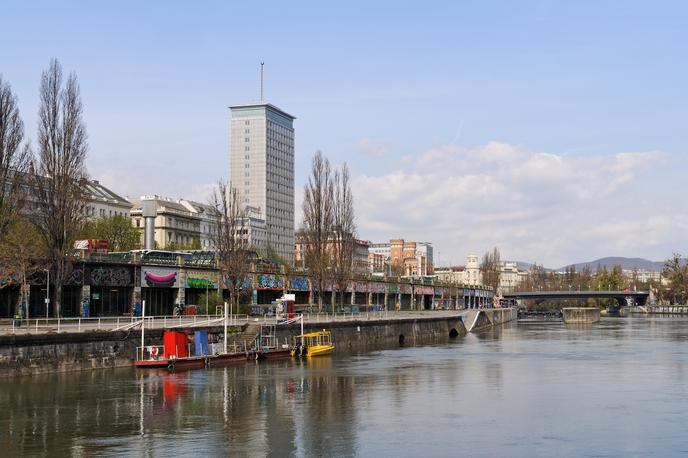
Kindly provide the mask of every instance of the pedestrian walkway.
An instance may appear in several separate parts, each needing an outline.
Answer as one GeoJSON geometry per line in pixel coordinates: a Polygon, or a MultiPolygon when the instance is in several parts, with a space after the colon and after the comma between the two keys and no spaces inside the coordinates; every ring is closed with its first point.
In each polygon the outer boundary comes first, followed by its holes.
{"type": "MultiPolygon", "coordinates": [[[[57,333],[126,331],[140,328],[141,320],[128,317],[105,317],[101,318],[43,318],[23,320],[19,323],[14,320],[5,320],[0,323],[0,335],[12,335],[57,333]]],[[[353,321],[372,321],[422,319],[457,316],[465,313],[466,309],[457,310],[399,311],[383,311],[352,313],[338,313],[334,314],[320,313],[304,314],[304,323],[329,323],[353,321]]],[[[202,327],[214,327],[223,325],[223,318],[215,315],[203,316],[153,316],[145,318],[145,329],[195,328],[202,327]]],[[[273,316],[263,316],[231,315],[228,320],[228,326],[243,326],[247,324],[275,324],[277,319],[273,316]]]]}

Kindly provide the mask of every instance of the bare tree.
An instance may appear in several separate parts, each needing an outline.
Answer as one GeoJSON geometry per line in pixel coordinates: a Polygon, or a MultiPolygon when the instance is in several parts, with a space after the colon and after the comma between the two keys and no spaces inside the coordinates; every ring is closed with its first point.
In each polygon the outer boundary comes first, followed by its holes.
{"type": "Polygon", "coordinates": [[[9,227],[23,203],[25,195],[21,186],[26,177],[30,162],[31,156],[28,144],[22,147],[24,136],[24,126],[20,117],[17,99],[13,93],[9,84],[3,81],[0,74],[0,242],[3,240],[9,227]]]}
{"type": "Polygon", "coordinates": [[[353,273],[353,267],[356,231],[353,198],[350,186],[350,179],[348,166],[345,162],[335,174],[333,183],[334,189],[333,212],[332,260],[331,262],[333,278],[340,295],[340,306],[344,301],[344,293],[353,273]]]}
{"type": "Polygon", "coordinates": [[[83,189],[87,177],[84,163],[88,149],[86,128],[83,119],[83,108],[76,76],[72,74],[63,82],[62,68],[57,60],[53,58],[48,68],[42,75],[40,94],[39,123],[37,136],[38,150],[38,165],[33,178],[33,187],[37,209],[37,226],[46,246],[48,259],[54,272],[51,276],[55,283],[54,314],[59,317],[61,310],[62,285],[65,275],[68,255],[71,251],[73,242],[84,220],[86,199],[83,189]]]}
{"type": "Polygon", "coordinates": [[[317,290],[319,312],[323,307],[323,290],[328,273],[329,261],[328,245],[332,232],[334,215],[333,210],[334,189],[332,172],[329,161],[318,150],[312,159],[311,172],[304,190],[303,211],[303,223],[300,233],[304,246],[305,263],[311,275],[314,285],[317,290]]]}
{"type": "MultiPolygon", "coordinates": [[[[667,259],[664,263],[662,274],[668,281],[669,291],[672,297],[672,303],[677,304],[683,304],[688,296],[688,261],[678,253],[673,253],[671,258],[667,259]]],[[[661,282],[660,284],[660,291],[661,289],[661,282]]]]}
{"type": "Polygon", "coordinates": [[[217,255],[221,276],[230,292],[230,300],[234,305],[234,310],[238,310],[240,296],[244,282],[250,271],[251,259],[252,252],[248,236],[245,210],[241,207],[237,190],[223,182],[219,181],[211,199],[211,204],[214,208],[214,222],[212,230],[212,236],[217,255]]]}
{"type": "Polygon", "coordinates": [[[482,276],[483,284],[493,289],[496,295],[500,283],[501,267],[500,251],[495,247],[492,251],[484,254],[480,268],[482,276]]]}

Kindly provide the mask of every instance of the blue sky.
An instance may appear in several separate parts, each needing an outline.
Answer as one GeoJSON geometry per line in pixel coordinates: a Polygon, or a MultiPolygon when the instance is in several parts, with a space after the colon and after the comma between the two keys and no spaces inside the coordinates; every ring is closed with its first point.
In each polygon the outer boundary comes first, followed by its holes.
{"type": "MultiPolygon", "coordinates": [[[[259,97],[258,63],[266,61],[266,99],[296,116],[297,197],[314,150],[320,149],[335,162],[348,161],[356,178],[360,205],[358,225],[361,237],[377,241],[397,237],[434,241],[442,263],[461,263],[469,252],[481,253],[497,244],[505,257],[555,266],[610,255],[642,256],[660,261],[674,250],[685,250],[686,203],[675,194],[688,171],[686,124],[688,111],[688,5],[684,2],[506,2],[304,2],[261,2],[42,3],[2,2],[4,43],[0,48],[0,71],[18,95],[29,136],[35,133],[40,73],[54,56],[80,79],[91,146],[88,163],[90,174],[124,195],[156,194],[203,199],[211,183],[228,175],[228,105],[254,101],[259,97]],[[552,156],[567,182],[535,180],[487,159],[492,153],[531,164],[552,156]],[[403,203],[422,217],[411,218],[397,211],[403,203]],[[409,178],[418,176],[419,188],[407,196],[409,178]],[[599,190],[597,197],[581,194],[576,186],[599,190]],[[478,208],[456,202],[480,202],[478,208]],[[478,191],[487,182],[494,186],[478,191]],[[639,153],[632,158],[618,154],[639,153]]],[[[541,176],[552,176],[552,170],[535,166],[541,176]]]]}

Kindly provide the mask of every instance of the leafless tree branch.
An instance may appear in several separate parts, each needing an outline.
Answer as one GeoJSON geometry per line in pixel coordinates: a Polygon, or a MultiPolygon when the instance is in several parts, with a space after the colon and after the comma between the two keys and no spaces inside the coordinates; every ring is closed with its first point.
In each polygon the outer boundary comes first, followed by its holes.
{"type": "Polygon", "coordinates": [[[36,195],[36,217],[37,225],[45,243],[54,273],[55,289],[54,312],[58,317],[60,313],[62,286],[66,270],[67,257],[71,251],[72,244],[84,220],[86,197],[83,191],[87,176],[85,168],[85,161],[88,149],[86,128],[83,119],[83,108],[76,76],[71,74],[64,83],[61,65],[53,58],[47,70],[43,72],[40,90],[39,124],[37,137],[38,147],[38,165],[33,178],[33,190],[36,195]]]}
{"type": "Polygon", "coordinates": [[[239,297],[244,286],[244,282],[250,272],[252,251],[249,239],[246,211],[241,207],[237,190],[221,181],[217,185],[211,198],[211,204],[214,209],[214,224],[212,230],[212,236],[222,277],[230,293],[230,299],[234,304],[237,311],[239,304],[239,297]]]}
{"type": "Polygon", "coordinates": [[[311,275],[317,293],[319,310],[322,311],[323,305],[323,290],[328,275],[329,255],[327,247],[331,235],[334,222],[334,186],[332,173],[329,161],[318,150],[312,160],[311,172],[304,190],[303,211],[303,221],[299,236],[303,243],[305,263],[311,275]]]}
{"type": "Polygon", "coordinates": [[[24,126],[20,116],[17,99],[8,83],[4,81],[0,74],[0,242],[4,239],[9,226],[23,205],[25,196],[24,187],[21,186],[25,179],[30,165],[31,153],[28,144],[23,146],[24,134],[24,126]]]}

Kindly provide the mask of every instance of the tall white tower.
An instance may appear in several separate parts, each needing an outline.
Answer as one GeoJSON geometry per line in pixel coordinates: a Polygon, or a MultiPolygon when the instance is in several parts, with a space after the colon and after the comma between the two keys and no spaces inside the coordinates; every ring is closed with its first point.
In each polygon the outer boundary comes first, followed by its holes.
{"type": "Polygon", "coordinates": [[[269,248],[293,265],[294,237],[294,134],[293,122],[295,117],[268,103],[261,102],[254,104],[230,106],[231,113],[230,128],[230,183],[238,192],[240,202],[246,207],[252,207],[253,213],[258,212],[266,222],[268,250],[269,248]]]}

